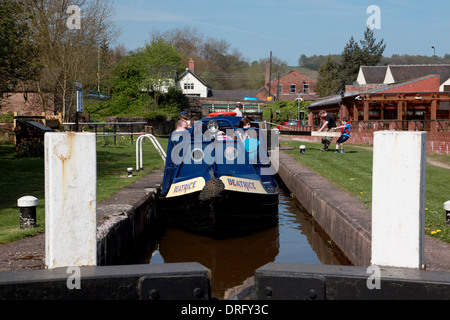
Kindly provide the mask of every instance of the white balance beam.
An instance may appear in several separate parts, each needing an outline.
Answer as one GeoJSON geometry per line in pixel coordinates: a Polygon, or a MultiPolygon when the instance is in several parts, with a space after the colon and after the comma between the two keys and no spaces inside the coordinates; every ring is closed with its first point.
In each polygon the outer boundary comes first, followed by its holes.
{"type": "Polygon", "coordinates": [[[323,132],[311,131],[311,136],[331,137],[340,137],[341,135],[341,133],[339,132],[327,131],[329,132],[323,132]]]}
{"type": "Polygon", "coordinates": [[[96,217],[96,185],[97,181],[96,146],[96,138],[95,133],[45,133],[45,262],[47,269],[71,266],[92,266],[97,264],[96,217]]]}

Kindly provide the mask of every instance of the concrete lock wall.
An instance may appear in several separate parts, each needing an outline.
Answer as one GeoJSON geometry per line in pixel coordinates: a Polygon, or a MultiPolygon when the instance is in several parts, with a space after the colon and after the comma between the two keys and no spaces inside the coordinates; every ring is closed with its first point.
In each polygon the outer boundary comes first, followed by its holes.
{"type": "Polygon", "coordinates": [[[156,205],[157,185],[161,183],[163,174],[161,170],[155,172],[142,178],[130,186],[122,189],[114,194],[113,196],[99,204],[97,210],[97,265],[110,265],[121,264],[136,248],[144,238],[149,236],[157,227],[157,214],[156,205]]]}

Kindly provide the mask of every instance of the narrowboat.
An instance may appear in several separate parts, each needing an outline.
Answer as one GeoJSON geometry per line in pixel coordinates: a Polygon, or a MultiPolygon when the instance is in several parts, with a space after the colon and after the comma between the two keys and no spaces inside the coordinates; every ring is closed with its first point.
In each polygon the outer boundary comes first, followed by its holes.
{"type": "Polygon", "coordinates": [[[232,112],[226,113],[212,113],[206,118],[196,121],[191,128],[172,132],[168,145],[162,186],[158,197],[159,205],[159,214],[167,224],[187,231],[219,237],[252,232],[272,227],[278,225],[278,187],[274,177],[276,171],[270,160],[266,136],[256,121],[242,128],[243,117],[234,116],[232,112]]]}

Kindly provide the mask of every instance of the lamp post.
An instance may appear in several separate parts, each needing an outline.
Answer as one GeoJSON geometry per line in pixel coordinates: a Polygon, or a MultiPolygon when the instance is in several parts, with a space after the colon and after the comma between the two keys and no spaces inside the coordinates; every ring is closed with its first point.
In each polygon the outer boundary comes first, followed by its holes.
{"type": "Polygon", "coordinates": [[[300,120],[300,102],[304,100],[301,97],[301,90],[299,90],[298,93],[298,98],[294,99],[297,100],[298,104],[298,109],[297,116],[299,122],[300,120]]]}
{"type": "Polygon", "coordinates": [[[434,46],[431,46],[431,47],[434,51],[434,56],[436,56],[436,51],[434,46]]]}

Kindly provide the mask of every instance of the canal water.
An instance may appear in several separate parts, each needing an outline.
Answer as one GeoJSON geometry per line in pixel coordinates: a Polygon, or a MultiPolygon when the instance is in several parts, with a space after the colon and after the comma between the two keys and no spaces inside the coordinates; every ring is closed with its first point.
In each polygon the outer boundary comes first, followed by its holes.
{"type": "Polygon", "coordinates": [[[218,240],[171,228],[166,229],[156,243],[140,251],[135,261],[129,263],[145,263],[156,264],[186,262],[198,262],[212,271],[212,296],[219,299],[229,299],[242,288],[251,285],[255,270],[270,262],[287,263],[342,265],[347,264],[332,247],[313,224],[310,216],[300,208],[297,201],[289,196],[286,191],[282,190],[279,199],[279,223],[277,227],[240,237],[218,240]]]}

